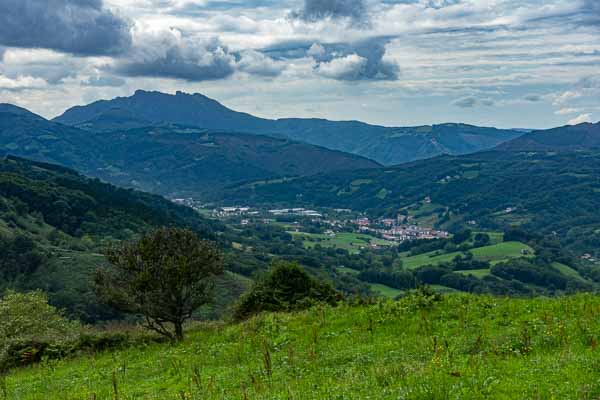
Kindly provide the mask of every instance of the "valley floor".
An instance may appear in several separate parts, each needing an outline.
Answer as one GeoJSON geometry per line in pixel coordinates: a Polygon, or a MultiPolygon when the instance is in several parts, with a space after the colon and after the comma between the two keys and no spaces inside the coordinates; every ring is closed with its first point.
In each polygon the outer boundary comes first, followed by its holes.
{"type": "Polygon", "coordinates": [[[558,298],[512,299],[457,294],[444,296],[440,302],[424,296],[409,296],[397,302],[389,301],[367,306],[316,307],[303,313],[263,315],[241,324],[229,325],[206,325],[190,334],[184,343],[175,346],[157,345],[59,361],[49,361],[33,367],[12,371],[0,387],[0,398],[19,400],[47,399],[397,399],[597,399],[600,395],[600,349],[596,347],[600,336],[600,296],[586,295],[558,298]]]}

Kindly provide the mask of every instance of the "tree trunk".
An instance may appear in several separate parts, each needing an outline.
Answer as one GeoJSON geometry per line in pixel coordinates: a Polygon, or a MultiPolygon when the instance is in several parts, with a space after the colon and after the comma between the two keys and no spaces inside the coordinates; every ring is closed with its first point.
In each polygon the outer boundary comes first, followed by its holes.
{"type": "Polygon", "coordinates": [[[181,322],[176,322],[174,323],[175,331],[175,340],[179,342],[184,340],[183,327],[183,323],[181,322]]]}

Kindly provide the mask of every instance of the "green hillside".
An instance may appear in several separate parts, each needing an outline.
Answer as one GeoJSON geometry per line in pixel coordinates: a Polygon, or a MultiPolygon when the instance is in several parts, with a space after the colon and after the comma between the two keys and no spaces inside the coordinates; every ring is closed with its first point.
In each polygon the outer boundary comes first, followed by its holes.
{"type": "Polygon", "coordinates": [[[11,372],[1,381],[0,394],[13,400],[56,399],[256,399],[554,399],[576,400],[597,399],[600,395],[600,385],[597,378],[600,298],[590,295],[556,298],[514,299],[467,295],[446,295],[440,301],[420,295],[407,297],[397,302],[383,302],[368,306],[341,305],[335,308],[320,306],[297,314],[265,314],[240,324],[205,324],[194,328],[186,341],[178,345],[153,344],[111,352],[76,356],[60,361],[50,361],[11,372]]]}
{"type": "Polygon", "coordinates": [[[501,230],[511,226],[518,226],[532,234],[553,235],[565,245],[581,254],[587,252],[596,253],[600,242],[600,217],[597,212],[597,206],[600,202],[600,185],[597,179],[600,174],[600,151],[590,150],[574,152],[529,152],[495,151],[455,157],[447,156],[389,168],[330,174],[261,185],[246,185],[227,193],[227,200],[249,199],[256,204],[290,204],[346,208],[367,212],[373,216],[388,216],[394,218],[400,213],[415,217],[426,225],[434,225],[449,229],[468,226],[477,229],[501,230]],[[431,199],[428,209],[422,207],[427,196],[431,199]]]}
{"type": "Polygon", "coordinates": [[[205,219],[191,209],[176,205],[161,197],[131,190],[122,189],[96,180],[89,179],[71,170],[61,167],[12,157],[0,160],[0,291],[9,288],[28,290],[41,288],[48,292],[52,303],[68,310],[70,314],[87,321],[117,317],[112,312],[98,305],[90,286],[90,276],[95,269],[105,262],[102,254],[108,245],[132,238],[139,234],[163,225],[171,225],[190,228],[207,238],[216,238],[215,233],[223,229],[219,223],[205,219]]]}

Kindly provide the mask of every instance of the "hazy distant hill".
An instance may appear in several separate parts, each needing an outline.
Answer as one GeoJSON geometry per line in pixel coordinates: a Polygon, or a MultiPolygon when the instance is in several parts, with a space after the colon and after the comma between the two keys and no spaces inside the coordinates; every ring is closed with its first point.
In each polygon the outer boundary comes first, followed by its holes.
{"type": "Polygon", "coordinates": [[[226,130],[284,137],[364,156],[388,165],[433,157],[442,154],[465,154],[491,148],[521,135],[522,131],[478,127],[461,124],[446,124],[430,126],[395,128],[371,125],[356,121],[331,121],[320,119],[299,119],[295,118],[274,120],[262,119],[246,113],[236,112],[201,94],[190,95],[180,92],[174,95],[155,92],[137,91],[133,96],[99,101],[86,106],[74,107],[55,119],[57,122],[95,131],[101,131],[161,124],[178,124],[214,130],[226,130]]]}
{"type": "Polygon", "coordinates": [[[594,148],[600,148],[600,123],[593,124],[589,123],[586,123],[573,126],[567,126],[541,131],[534,131],[498,146],[500,150],[521,151],[563,151],[584,150],[594,148]]]}
{"type": "MultiPolygon", "coordinates": [[[[121,124],[129,127],[117,131],[95,132],[76,128],[49,121],[18,107],[3,104],[0,108],[0,154],[11,154],[41,161],[57,163],[122,186],[132,187],[167,195],[183,194],[198,195],[217,190],[225,186],[246,181],[272,178],[309,175],[322,172],[379,167],[378,163],[362,157],[290,140],[250,134],[217,132],[171,126],[130,129],[136,124],[121,124]]],[[[123,121],[129,119],[126,114],[111,112],[113,120],[118,116],[123,121]]]]}

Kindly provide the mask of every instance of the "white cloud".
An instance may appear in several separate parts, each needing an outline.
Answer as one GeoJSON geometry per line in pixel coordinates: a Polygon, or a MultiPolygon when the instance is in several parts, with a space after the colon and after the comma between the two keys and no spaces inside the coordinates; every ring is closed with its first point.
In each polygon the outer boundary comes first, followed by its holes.
{"type": "Polygon", "coordinates": [[[577,108],[562,108],[554,112],[557,115],[566,115],[578,113],[582,111],[581,109],[577,108]]]}
{"type": "Polygon", "coordinates": [[[287,65],[283,62],[278,62],[270,58],[259,52],[252,50],[248,50],[243,52],[242,52],[240,61],[236,65],[237,69],[243,72],[254,75],[268,77],[274,77],[280,75],[287,65]]]}
{"type": "Polygon", "coordinates": [[[570,90],[555,95],[553,100],[553,104],[556,106],[560,106],[565,104],[569,102],[582,96],[581,92],[570,90]]]}
{"type": "Polygon", "coordinates": [[[337,58],[327,62],[321,63],[316,69],[317,73],[328,78],[342,80],[359,80],[364,73],[366,67],[368,62],[367,58],[362,57],[356,54],[351,54],[344,57],[337,58]]]}
{"type": "Polygon", "coordinates": [[[575,118],[568,121],[567,124],[568,125],[577,125],[582,123],[586,123],[592,122],[591,114],[587,113],[586,114],[582,114],[575,118]]]}
{"type": "MultiPolygon", "coordinates": [[[[65,105],[74,105],[88,100],[128,94],[138,88],[168,91],[199,91],[241,107],[243,111],[255,111],[254,104],[269,104],[259,111],[265,116],[294,116],[296,110],[313,109],[322,117],[341,118],[359,118],[382,124],[417,124],[455,120],[504,126],[547,127],[564,123],[564,118],[596,110],[599,91],[600,38],[597,25],[583,23],[582,4],[587,5],[586,12],[597,11],[593,0],[336,0],[324,2],[296,0],[105,0],[104,12],[133,25],[133,48],[114,56],[110,50],[95,51],[108,57],[75,57],[50,51],[7,48],[5,60],[0,60],[0,71],[7,86],[28,87],[29,101],[19,96],[19,101],[46,115],[65,105]],[[307,11],[313,18],[287,18],[295,10],[307,11]],[[366,45],[361,50],[352,46],[358,43],[385,43],[384,48],[366,45]],[[244,89],[252,93],[252,100],[237,101],[244,89]],[[486,106],[500,105],[503,112],[493,113],[486,106]],[[327,103],[328,91],[334,91],[337,100],[327,103]],[[348,22],[364,20],[365,15],[371,24],[353,24],[348,22]],[[359,107],[367,99],[370,107],[359,107]],[[347,83],[362,80],[360,85],[347,83]]],[[[56,47],[64,49],[72,46],[59,43],[56,47]]]]}
{"type": "Polygon", "coordinates": [[[47,87],[47,82],[41,78],[37,78],[29,76],[20,76],[14,79],[4,76],[0,74],[0,91],[4,90],[9,91],[19,91],[27,89],[42,89],[47,87]]]}

